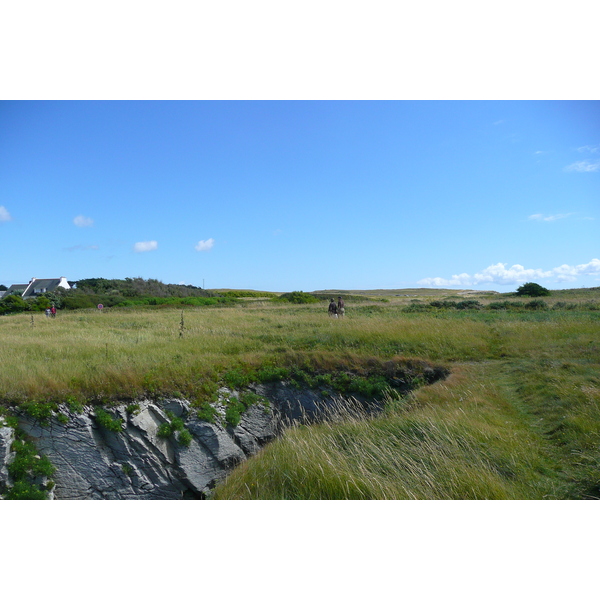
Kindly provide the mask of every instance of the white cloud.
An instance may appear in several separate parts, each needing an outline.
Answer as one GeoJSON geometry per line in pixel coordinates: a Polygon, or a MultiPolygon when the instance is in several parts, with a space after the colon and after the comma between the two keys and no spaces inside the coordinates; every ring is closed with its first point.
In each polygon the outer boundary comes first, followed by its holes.
{"type": "Polygon", "coordinates": [[[86,246],[82,245],[78,245],[70,247],[63,249],[70,252],[77,251],[86,251],[91,250],[95,251],[99,249],[99,245],[90,245],[86,246]]]}
{"type": "Polygon", "coordinates": [[[600,170],[600,161],[592,162],[585,160],[576,162],[566,167],[565,166],[565,171],[580,172],[594,172],[600,170]]]}
{"type": "Polygon", "coordinates": [[[215,241],[212,237],[207,240],[200,240],[196,246],[194,247],[198,251],[210,251],[213,247],[215,243],[215,241]]]}
{"type": "Polygon", "coordinates": [[[449,279],[438,277],[421,279],[416,283],[420,285],[444,287],[449,286],[459,286],[463,287],[484,284],[514,285],[534,280],[545,279],[554,277],[558,281],[575,281],[579,275],[600,275],[600,259],[592,259],[589,263],[573,266],[565,264],[549,270],[526,268],[521,265],[516,264],[507,269],[507,263],[499,263],[492,265],[473,275],[465,273],[454,275],[449,279]]]}
{"type": "Polygon", "coordinates": [[[92,218],[86,217],[82,215],[78,215],[73,219],[73,223],[78,227],[91,227],[94,222],[92,218]]]}
{"type": "Polygon", "coordinates": [[[151,251],[156,250],[158,246],[157,241],[145,241],[143,242],[139,242],[134,245],[134,251],[137,253],[151,251]]]}
{"type": "Polygon", "coordinates": [[[598,153],[600,150],[600,146],[598,146],[594,147],[589,145],[585,145],[585,146],[580,147],[577,149],[578,151],[584,153],[582,152],[598,153]]]}
{"type": "Polygon", "coordinates": [[[7,222],[12,220],[12,218],[10,214],[7,209],[3,206],[0,206],[0,222],[7,222]]]}
{"type": "Polygon", "coordinates": [[[531,220],[545,221],[548,222],[566,218],[573,215],[573,213],[568,213],[564,214],[547,215],[539,214],[534,214],[529,216],[528,219],[531,220]]]}

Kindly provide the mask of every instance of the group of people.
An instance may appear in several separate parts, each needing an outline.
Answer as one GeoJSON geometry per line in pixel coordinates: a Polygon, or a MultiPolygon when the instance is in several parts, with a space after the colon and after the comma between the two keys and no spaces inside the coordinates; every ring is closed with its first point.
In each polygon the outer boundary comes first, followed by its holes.
{"type": "Polygon", "coordinates": [[[339,317],[343,317],[345,313],[345,308],[344,301],[341,296],[338,296],[338,300],[336,305],[334,298],[331,298],[328,309],[328,313],[330,317],[338,318],[339,317]]]}
{"type": "Polygon", "coordinates": [[[49,308],[46,308],[45,313],[47,318],[48,317],[52,317],[52,318],[56,317],[56,308],[54,304],[51,304],[53,305],[49,308]]]}

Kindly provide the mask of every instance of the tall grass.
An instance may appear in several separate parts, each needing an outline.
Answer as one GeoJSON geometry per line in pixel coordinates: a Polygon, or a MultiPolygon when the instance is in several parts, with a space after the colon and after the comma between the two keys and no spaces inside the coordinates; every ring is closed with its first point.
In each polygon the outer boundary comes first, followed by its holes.
{"type": "Polygon", "coordinates": [[[542,323],[528,315],[481,315],[476,312],[458,317],[423,314],[404,314],[393,308],[372,313],[353,315],[351,308],[344,319],[328,319],[324,306],[232,308],[191,308],[185,311],[185,330],[180,330],[181,314],[179,310],[146,311],[114,308],[110,312],[84,311],[62,312],[55,320],[36,315],[34,327],[28,314],[0,318],[0,397],[4,402],[74,395],[83,400],[93,397],[133,398],[143,393],[176,392],[193,396],[214,380],[218,372],[237,362],[260,363],[266,360],[274,363],[304,360],[303,356],[319,356],[324,368],[353,364],[358,358],[373,356],[381,359],[404,356],[443,362],[477,361],[500,357],[515,358],[538,356],[559,357],[566,353],[584,358],[593,356],[599,349],[600,321],[585,313],[552,311],[542,323]]]}
{"type": "Polygon", "coordinates": [[[333,422],[288,430],[282,438],[236,469],[216,491],[215,498],[258,499],[479,499],[556,498],[566,496],[565,487],[556,474],[556,462],[548,453],[547,443],[541,435],[533,434],[502,391],[487,383],[491,373],[484,365],[472,365],[460,368],[449,380],[418,391],[411,400],[391,398],[385,415],[357,417],[349,414],[344,422],[333,422]]]}
{"type": "Polygon", "coordinates": [[[181,394],[199,402],[212,396],[223,377],[243,377],[248,368],[275,375],[279,368],[303,367],[317,371],[360,370],[398,357],[427,360],[451,368],[452,374],[447,380],[421,388],[409,397],[389,396],[386,412],[375,417],[348,414],[329,423],[294,428],[235,470],[215,494],[217,498],[581,498],[600,497],[600,311],[569,309],[523,312],[477,310],[406,313],[401,304],[348,306],[345,319],[328,319],[326,303],[291,306],[256,302],[243,307],[186,307],[182,330],[180,309],[147,310],[121,309],[61,312],[55,320],[36,315],[32,328],[31,315],[0,316],[0,402],[8,404],[34,400],[131,401],[142,395],[181,394]]]}

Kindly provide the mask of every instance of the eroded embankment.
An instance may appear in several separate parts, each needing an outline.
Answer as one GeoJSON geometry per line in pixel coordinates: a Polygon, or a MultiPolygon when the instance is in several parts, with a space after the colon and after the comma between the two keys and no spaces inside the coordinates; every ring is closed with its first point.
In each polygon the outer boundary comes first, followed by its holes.
{"type": "MultiPolygon", "coordinates": [[[[325,387],[307,389],[288,381],[251,384],[242,391],[222,387],[208,414],[192,407],[188,401],[181,399],[143,399],[136,403],[104,407],[83,406],[76,409],[63,403],[42,420],[14,407],[0,424],[0,494],[7,498],[46,497],[53,499],[156,499],[207,498],[214,487],[233,468],[273,439],[289,424],[313,422],[339,414],[339,409],[371,412],[381,409],[383,400],[365,398],[359,394],[343,395],[325,387]],[[238,414],[230,411],[237,406],[238,414]]],[[[388,365],[390,385],[404,393],[419,384],[431,383],[449,374],[445,369],[421,363],[405,378],[397,368],[388,365]]]]}

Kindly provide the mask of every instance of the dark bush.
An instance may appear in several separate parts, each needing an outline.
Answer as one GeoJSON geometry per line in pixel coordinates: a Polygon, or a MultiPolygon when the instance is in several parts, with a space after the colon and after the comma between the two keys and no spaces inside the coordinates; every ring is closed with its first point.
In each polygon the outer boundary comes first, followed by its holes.
{"type": "Polygon", "coordinates": [[[313,303],[318,302],[317,298],[311,294],[300,291],[295,291],[283,294],[276,299],[276,301],[286,301],[291,303],[300,304],[313,303]]]}
{"type": "Polygon", "coordinates": [[[434,308],[440,308],[444,309],[455,308],[457,307],[457,303],[455,301],[441,300],[431,301],[430,306],[434,308]]]}
{"type": "Polygon", "coordinates": [[[501,302],[493,302],[488,304],[486,308],[490,310],[505,310],[510,309],[512,305],[509,301],[503,301],[501,302]]]}
{"type": "Polygon", "coordinates": [[[7,314],[23,312],[28,310],[29,306],[25,300],[21,296],[17,294],[11,294],[8,296],[3,297],[0,303],[0,314],[7,314]]]}
{"type": "Polygon", "coordinates": [[[456,309],[460,310],[473,309],[477,309],[475,310],[482,308],[482,306],[480,302],[476,300],[465,300],[456,304],[456,309]]]}
{"type": "Polygon", "coordinates": [[[518,296],[528,296],[533,297],[548,296],[551,294],[549,290],[536,283],[530,282],[522,285],[517,289],[516,294],[518,296]]]}
{"type": "Polygon", "coordinates": [[[525,308],[529,309],[530,310],[547,310],[548,306],[546,302],[542,300],[533,300],[525,304],[525,308]]]}

